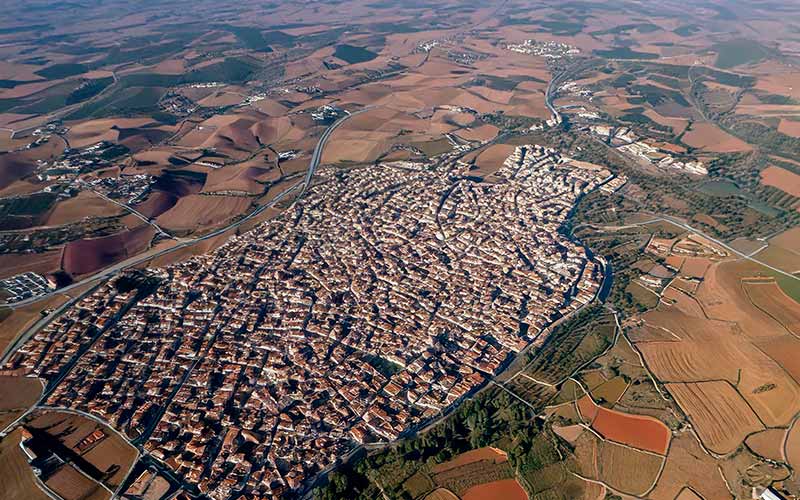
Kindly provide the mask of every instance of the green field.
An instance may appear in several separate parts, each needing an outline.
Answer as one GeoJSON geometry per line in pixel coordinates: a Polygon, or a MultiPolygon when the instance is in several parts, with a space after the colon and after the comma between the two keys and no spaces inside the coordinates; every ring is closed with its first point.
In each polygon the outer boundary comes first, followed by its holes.
{"type": "Polygon", "coordinates": [[[745,64],[761,61],[769,56],[769,50],[757,42],[750,40],[740,39],[738,40],[732,40],[715,44],[711,49],[717,52],[717,57],[714,65],[719,68],[726,69],[745,64]]]}
{"type": "Polygon", "coordinates": [[[370,61],[376,58],[377,54],[365,48],[346,44],[336,45],[333,56],[350,64],[356,64],[370,61]]]}
{"type": "Polygon", "coordinates": [[[640,59],[644,60],[651,59],[658,59],[659,55],[657,54],[635,51],[627,47],[617,47],[606,50],[595,50],[594,54],[598,56],[610,59],[640,59]]]}

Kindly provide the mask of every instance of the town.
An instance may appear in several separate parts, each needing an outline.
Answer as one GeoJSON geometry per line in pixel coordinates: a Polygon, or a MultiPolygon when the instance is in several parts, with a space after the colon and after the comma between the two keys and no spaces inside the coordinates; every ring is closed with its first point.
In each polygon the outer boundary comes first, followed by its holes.
{"type": "Polygon", "coordinates": [[[561,157],[556,150],[520,145],[487,180],[472,174],[469,166],[452,160],[441,164],[403,161],[347,170],[325,167],[307,196],[282,215],[232,239],[216,251],[162,269],[126,275],[99,288],[30,339],[3,368],[48,380],[44,404],[85,411],[109,423],[188,483],[213,498],[227,498],[236,492],[265,497],[303,488],[317,474],[362,443],[388,442],[442,415],[493,378],[526,345],[543,342],[546,326],[594,300],[604,276],[601,264],[592,260],[582,245],[558,233],[579,196],[617,180],[607,171],[561,157]]]}

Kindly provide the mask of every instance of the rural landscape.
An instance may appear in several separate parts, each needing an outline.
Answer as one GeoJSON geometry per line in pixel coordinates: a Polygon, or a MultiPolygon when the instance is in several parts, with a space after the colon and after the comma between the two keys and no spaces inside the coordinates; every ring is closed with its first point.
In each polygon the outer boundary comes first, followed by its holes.
{"type": "Polygon", "coordinates": [[[691,500],[800,498],[800,6],[774,0],[639,1],[451,0],[188,1],[6,0],[0,35],[0,500],[400,499],[409,500],[691,500]]]}

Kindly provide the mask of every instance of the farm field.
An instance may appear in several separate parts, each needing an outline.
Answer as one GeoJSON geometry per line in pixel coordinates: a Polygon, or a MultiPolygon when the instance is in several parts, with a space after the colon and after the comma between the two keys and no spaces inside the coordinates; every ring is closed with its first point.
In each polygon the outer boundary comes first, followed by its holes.
{"type": "Polygon", "coordinates": [[[0,471],[2,471],[3,489],[4,493],[12,498],[23,500],[44,500],[49,498],[36,483],[36,478],[27,462],[27,458],[19,446],[22,436],[22,429],[16,429],[0,442],[0,471]]]}
{"type": "Polygon", "coordinates": [[[80,497],[89,491],[103,499],[109,490],[119,486],[138,457],[138,451],[108,428],[82,416],[54,411],[38,411],[31,417],[27,417],[28,422],[26,426],[34,435],[34,439],[40,440],[41,449],[77,457],[76,466],[81,467],[81,471],[61,466],[55,472],[56,482],[61,487],[70,489],[73,495],[80,497]],[[50,440],[56,440],[62,448],[55,446],[50,440]]]}
{"type": "Polygon", "coordinates": [[[506,479],[482,484],[474,486],[466,490],[461,496],[461,500],[487,500],[500,498],[512,500],[527,500],[528,496],[518,482],[513,479],[506,479]]]}
{"type": "Polygon", "coordinates": [[[748,151],[753,148],[746,143],[726,133],[713,124],[706,122],[692,124],[692,129],[683,136],[683,140],[689,145],[706,151],[722,153],[744,151],[748,151]]]}
{"type": "Polygon", "coordinates": [[[754,412],[748,407],[746,403],[727,382],[699,382],[697,383],[667,384],[667,388],[675,397],[679,405],[688,414],[703,442],[708,448],[717,453],[724,454],[732,452],[744,439],[749,434],[763,429],[763,426],[754,412]]]}
{"type": "Polygon", "coordinates": [[[590,397],[586,396],[577,401],[577,405],[581,415],[588,423],[596,431],[605,439],[624,444],[636,448],[664,455],[669,447],[670,431],[663,423],[654,418],[641,416],[629,415],[597,406],[590,397]]]}
{"type": "Polygon", "coordinates": [[[21,415],[37,401],[42,392],[43,388],[41,383],[38,379],[30,377],[0,376],[0,429],[3,429],[21,415]]]}
{"type": "Polygon", "coordinates": [[[765,185],[774,187],[794,196],[800,197],[800,175],[775,166],[770,166],[761,172],[761,182],[765,185]]]}

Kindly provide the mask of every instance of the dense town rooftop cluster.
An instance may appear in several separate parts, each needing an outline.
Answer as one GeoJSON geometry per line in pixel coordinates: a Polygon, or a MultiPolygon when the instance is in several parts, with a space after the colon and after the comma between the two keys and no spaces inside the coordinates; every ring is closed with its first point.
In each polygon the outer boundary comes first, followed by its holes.
{"type": "Polygon", "coordinates": [[[554,41],[539,41],[528,39],[519,44],[510,44],[507,46],[509,50],[520,53],[541,56],[550,59],[559,59],[563,57],[575,56],[580,53],[580,49],[574,46],[565,43],[554,41]]]}
{"type": "Polygon", "coordinates": [[[47,404],[85,410],[109,422],[186,480],[213,498],[226,498],[236,491],[268,498],[299,487],[360,443],[390,440],[434,418],[486,382],[526,345],[544,340],[540,334],[549,323],[593,300],[602,277],[600,266],[588,258],[583,247],[557,232],[580,195],[611,180],[607,171],[572,164],[550,149],[520,146],[492,176],[482,179],[460,162],[433,164],[400,162],[346,170],[323,168],[308,195],[280,217],[232,239],[217,251],[153,272],[156,283],[130,290],[114,282],[99,289],[40,332],[4,367],[43,377],[52,383],[47,404]]]}

